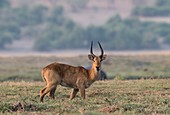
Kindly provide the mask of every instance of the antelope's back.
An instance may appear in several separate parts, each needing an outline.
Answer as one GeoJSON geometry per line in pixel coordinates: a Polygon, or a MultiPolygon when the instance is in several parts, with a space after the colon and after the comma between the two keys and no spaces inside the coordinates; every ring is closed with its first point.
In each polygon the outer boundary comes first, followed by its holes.
{"type": "Polygon", "coordinates": [[[51,70],[62,78],[65,79],[77,79],[79,77],[86,77],[90,76],[88,74],[88,70],[87,70],[83,67],[79,66],[77,67],[65,64],[59,63],[53,63],[49,65],[48,65],[42,69],[45,71],[50,70],[51,70]]]}

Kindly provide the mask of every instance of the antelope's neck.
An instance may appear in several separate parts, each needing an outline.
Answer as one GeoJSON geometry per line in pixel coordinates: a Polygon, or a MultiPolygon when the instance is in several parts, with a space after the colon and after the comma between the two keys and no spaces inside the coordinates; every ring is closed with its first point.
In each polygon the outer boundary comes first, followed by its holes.
{"type": "Polygon", "coordinates": [[[95,67],[92,65],[91,70],[90,68],[89,73],[90,77],[89,75],[91,81],[93,81],[93,82],[98,79],[100,72],[101,71],[97,71],[95,67]]]}

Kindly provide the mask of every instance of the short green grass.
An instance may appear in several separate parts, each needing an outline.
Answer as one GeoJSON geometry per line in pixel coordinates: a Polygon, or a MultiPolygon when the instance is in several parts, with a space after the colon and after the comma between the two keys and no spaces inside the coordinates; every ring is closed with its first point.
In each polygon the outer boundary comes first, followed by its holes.
{"type": "Polygon", "coordinates": [[[123,115],[150,114],[170,114],[170,59],[170,55],[147,55],[125,56],[120,56],[108,55],[107,60],[104,61],[102,65],[103,70],[107,73],[109,80],[103,81],[97,81],[88,89],[86,91],[87,98],[84,100],[82,100],[79,93],[76,98],[70,101],[69,96],[72,89],[61,87],[59,86],[55,94],[56,99],[54,100],[50,99],[47,95],[44,99],[44,103],[39,103],[39,90],[45,86],[45,84],[42,80],[41,75],[41,68],[55,61],[69,64],[77,66],[84,65],[86,66],[91,64],[87,57],[88,56],[68,57],[64,57],[48,56],[44,57],[38,56],[14,57],[0,57],[0,114],[43,114],[49,115],[58,114],[81,114],[92,115],[115,114],[123,115]]]}
{"type": "MultiPolygon", "coordinates": [[[[109,79],[118,79],[122,80],[137,79],[151,79],[158,78],[156,79],[163,78],[170,78],[170,63],[169,58],[170,60],[170,55],[146,55],[126,56],[120,56],[108,55],[107,60],[103,61],[102,66],[103,70],[107,73],[109,79]]],[[[40,75],[42,67],[43,67],[53,62],[57,62],[70,64],[76,66],[87,66],[91,64],[91,62],[88,58],[87,56],[68,57],[44,56],[25,56],[21,57],[0,57],[0,81],[22,81],[20,80],[29,81],[41,81],[41,75],[40,75]]]]}
{"type": "Polygon", "coordinates": [[[165,79],[159,80],[156,79],[152,80],[127,80],[129,81],[123,80],[124,81],[118,80],[98,81],[94,83],[91,87],[86,90],[86,100],[81,99],[79,92],[74,100],[69,100],[69,95],[72,89],[59,86],[55,94],[56,100],[50,99],[47,95],[44,99],[44,103],[39,102],[39,90],[44,87],[45,83],[41,82],[23,82],[25,81],[17,82],[4,82],[0,84],[0,113],[3,114],[44,114],[85,114],[89,115],[116,114],[114,115],[121,114],[130,114],[128,115],[135,114],[170,114],[170,79],[165,79]]]}

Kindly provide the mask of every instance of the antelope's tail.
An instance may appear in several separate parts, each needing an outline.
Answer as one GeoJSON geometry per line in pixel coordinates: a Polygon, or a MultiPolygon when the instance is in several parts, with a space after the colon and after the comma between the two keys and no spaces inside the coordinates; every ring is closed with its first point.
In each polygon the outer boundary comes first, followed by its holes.
{"type": "Polygon", "coordinates": [[[46,70],[44,67],[41,72],[42,79],[46,82],[46,80],[44,74],[46,70]]]}

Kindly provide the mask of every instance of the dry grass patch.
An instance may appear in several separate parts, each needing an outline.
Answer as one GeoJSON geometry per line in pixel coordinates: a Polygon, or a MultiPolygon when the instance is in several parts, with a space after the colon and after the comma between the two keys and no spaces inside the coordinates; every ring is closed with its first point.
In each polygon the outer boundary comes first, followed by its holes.
{"type": "Polygon", "coordinates": [[[71,89],[67,88],[59,87],[58,88],[55,94],[56,100],[51,100],[47,95],[45,98],[44,103],[39,103],[39,91],[45,84],[41,82],[4,82],[0,84],[0,102],[1,100],[0,107],[0,113],[4,113],[9,114],[7,113],[32,114],[79,114],[81,113],[86,114],[143,114],[170,114],[170,92],[169,94],[170,88],[170,79],[166,79],[162,80],[137,80],[121,81],[117,80],[101,81],[95,82],[87,91],[87,99],[82,101],[79,92],[76,98],[70,101],[69,96],[71,89]]]}

